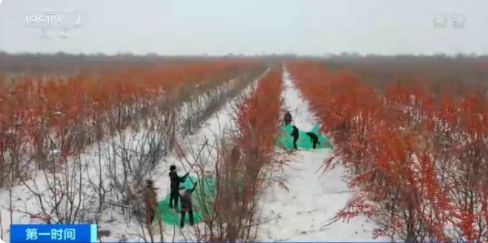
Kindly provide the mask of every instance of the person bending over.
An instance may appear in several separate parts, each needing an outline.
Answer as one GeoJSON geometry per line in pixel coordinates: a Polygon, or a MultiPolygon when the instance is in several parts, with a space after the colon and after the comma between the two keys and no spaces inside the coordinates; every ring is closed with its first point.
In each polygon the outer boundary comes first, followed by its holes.
{"type": "Polygon", "coordinates": [[[316,146],[321,143],[318,140],[318,136],[315,134],[311,132],[307,132],[306,134],[310,137],[311,140],[313,145],[313,149],[316,149],[316,146]]]}
{"type": "Polygon", "coordinates": [[[194,222],[193,208],[192,201],[192,194],[196,187],[197,183],[196,181],[191,189],[184,189],[180,190],[181,202],[181,213],[180,224],[180,228],[184,228],[184,222],[186,213],[188,213],[189,217],[190,225],[193,226],[194,222]]]}

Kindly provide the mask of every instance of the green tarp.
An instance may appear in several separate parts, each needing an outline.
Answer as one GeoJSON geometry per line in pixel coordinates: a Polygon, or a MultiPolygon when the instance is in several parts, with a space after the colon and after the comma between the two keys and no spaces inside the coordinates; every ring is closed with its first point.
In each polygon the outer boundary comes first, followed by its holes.
{"type": "MultiPolygon", "coordinates": [[[[291,134],[293,130],[293,125],[290,124],[286,126],[283,126],[281,130],[281,134],[276,141],[277,146],[285,147],[287,149],[293,149],[293,138],[291,134]]],[[[306,131],[299,130],[299,137],[297,143],[297,148],[308,149],[313,149],[313,144],[310,136],[308,136],[306,131]]],[[[333,148],[330,142],[326,136],[320,134],[319,129],[319,125],[315,125],[310,132],[316,134],[318,138],[319,144],[317,144],[316,149],[325,148],[333,148]]]]}
{"type": "MultiPolygon", "coordinates": [[[[186,188],[190,189],[196,180],[198,183],[197,188],[192,195],[194,210],[194,223],[201,222],[205,215],[209,215],[213,212],[203,212],[203,210],[212,207],[201,207],[201,204],[210,204],[215,197],[216,189],[216,180],[213,178],[200,178],[189,176],[186,180],[184,184],[186,188]]],[[[180,222],[180,215],[179,210],[172,209],[169,207],[170,193],[169,191],[164,200],[158,202],[158,208],[162,217],[162,221],[168,224],[178,225],[180,222]]],[[[282,127],[281,134],[276,141],[276,145],[284,147],[287,149],[293,149],[293,138],[291,135],[294,126],[290,125],[282,127]]],[[[305,131],[299,131],[299,138],[297,142],[297,147],[304,149],[313,149],[313,145],[312,141],[305,131]]],[[[316,149],[325,148],[332,148],[332,146],[327,138],[319,133],[319,125],[315,125],[310,132],[316,134],[318,138],[319,144],[317,144],[316,149]]],[[[189,224],[189,218],[186,214],[185,220],[185,224],[189,224]]],[[[236,186],[240,186],[239,181],[236,186]]],[[[179,202],[177,206],[181,206],[179,202]]]]}
{"type": "MultiPolygon", "coordinates": [[[[192,195],[192,200],[194,208],[194,224],[201,222],[204,216],[209,214],[212,212],[202,212],[203,209],[206,209],[210,207],[200,207],[201,204],[209,203],[212,202],[215,195],[216,190],[215,188],[216,184],[216,180],[213,178],[200,178],[188,176],[184,184],[186,188],[190,189],[195,181],[199,181],[196,189],[192,195]]],[[[179,225],[180,223],[180,215],[179,210],[181,204],[179,200],[178,207],[178,211],[169,207],[170,194],[169,192],[164,200],[158,202],[158,208],[160,213],[162,217],[162,221],[168,224],[179,225]]],[[[189,218],[187,213],[185,219],[185,224],[189,224],[189,218]]]]}

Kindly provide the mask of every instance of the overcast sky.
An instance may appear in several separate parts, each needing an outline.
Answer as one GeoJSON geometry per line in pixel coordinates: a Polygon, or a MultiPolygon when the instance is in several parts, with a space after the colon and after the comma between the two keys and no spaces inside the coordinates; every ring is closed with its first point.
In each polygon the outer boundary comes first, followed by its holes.
{"type": "MultiPolygon", "coordinates": [[[[436,53],[488,53],[488,0],[33,0],[0,0],[0,50],[11,52],[51,52],[88,53],[101,52],[111,54],[119,52],[174,54],[203,54],[218,55],[230,53],[255,54],[267,53],[324,54],[356,51],[360,53],[392,54],[399,53],[427,54],[436,53]],[[37,13],[46,11],[58,13],[78,11],[82,13],[81,28],[69,31],[70,38],[60,39],[60,30],[49,32],[50,39],[43,39],[41,29],[27,28],[26,17],[29,13],[37,13]],[[434,17],[442,15],[450,21],[453,14],[465,19],[464,28],[453,28],[449,22],[442,28],[434,28],[434,17]]],[[[65,20],[73,17],[68,14],[65,20]]]]}

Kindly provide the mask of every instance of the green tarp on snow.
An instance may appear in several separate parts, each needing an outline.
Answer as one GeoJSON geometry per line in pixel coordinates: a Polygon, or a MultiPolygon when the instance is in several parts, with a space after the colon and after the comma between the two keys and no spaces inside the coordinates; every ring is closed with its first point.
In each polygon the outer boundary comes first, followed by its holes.
{"type": "MultiPolygon", "coordinates": [[[[215,187],[216,185],[216,180],[213,178],[200,178],[189,176],[186,180],[184,184],[187,189],[193,188],[193,184],[196,180],[198,183],[196,190],[192,193],[192,199],[194,211],[194,224],[201,222],[203,218],[206,214],[202,210],[210,207],[200,207],[201,204],[209,203],[213,201],[216,191],[215,187]]],[[[181,204],[181,200],[179,200],[178,207],[178,211],[169,207],[170,196],[170,192],[169,192],[164,200],[158,202],[158,208],[160,213],[162,217],[162,221],[168,224],[179,225],[180,223],[180,217],[181,217],[179,212],[181,204]]],[[[189,224],[189,217],[186,213],[185,220],[185,224],[189,224]]],[[[207,212],[208,215],[212,212],[207,212]]]]}
{"type": "MultiPolygon", "coordinates": [[[[276,141],[276,145],[284,147],[287,149],[293,149],[293,137],[290,135],[293,131],[293,125],[289,124],[288,126],[283,126],[281,130],[281,134],[276,141]]],[[[308,149],[313,149],[313,144],[310,136],[308,136],[306,131],[299,130],[299,137],[297,143],[297,148],[308,149]]],[[[316,149],[325,148],[333,148],[330,142],[326,136],[320,134],[319,129],[319,125],[315,125],[311,131],[308,132],[313,133],[318,137],[319,144],[317,144],[316,149]]]]}

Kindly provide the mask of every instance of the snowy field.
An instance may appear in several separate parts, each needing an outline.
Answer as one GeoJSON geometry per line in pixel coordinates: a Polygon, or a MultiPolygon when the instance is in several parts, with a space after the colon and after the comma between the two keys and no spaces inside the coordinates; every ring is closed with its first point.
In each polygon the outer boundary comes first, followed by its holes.
{"type": "MultiPolygon", "coordinates": [[[[267,218],[269,222],[261,226],[258,236],[260,241],[371,241],[372,237],[371,231],[372,225],[360,218],[356,218],[348,222],[337,222],[328,227],[324,227],[335,215],[337,211],[344,207],[351,195],[343,178],[345,172],[343,168],[338,167],[333,171],[322,174],[319,169],[323,160],[329,156],[330,149],[317,151],[299,151],[290,165],[276,176],[286,176],[289,191],[285,191],[276,185],[268,190],[263,200],[264,207],[263,216],[267,218]]],[[[156,185],[160,199],[164,198],[168,192],[169,179],[168,175],[170,164],[176,164],[179,168],[181,174],[188,170],[192,173],[192,166],[196,163],[193,155],[197,155],[203,143],[212,144],[222,135],[224,130],[233,126],[231,116],[234,101],[232,99],[219,111],[206,121],[199,131],[180,141],[187,160],[183,163],[176,157],[170,156],[157,166],[154,172],[156,185]]],[[[2,232],[4,241],[9,243],[8,228],[11,223],[37,223],[36,218],[28,213],[40,212],[40,206],[36,199],[27,187],[19,184],[10,191],[0,188],[0,207],[2,232]],[[12,203],[14,210],[12,214],[8,211],[12,203]]],[[[128,222],[120,211],[107,209],[100,213],[100,229],[110,231],[110,236],[104,237],[102,241],[143,241],[142,226],[132,221],[128,222]]],[[[306,102],[300,98],[299,91],[294,87],[286,70],[283,76],[284,80],[283,96],[286,108],[290,111],[293,117],[293,122],[300,130],[310,130],[316,122],[309,110],[306,102]]],[[[192,229],[186,226],[183,230],[173,226],[165,226],[165,232],[164,237],[165,241],[191,241],[191,235],[196,228],[192,229]]],[[[41,192],[45,188],[50,177],[40,172],[37,177],[27,183],[41,192]]],[[[112,138],[105,142],[108,144],[122,140],[130,146],[141,147],[137,143],[133,144],[138,138],[133,131],[127,131],[126,139],[112,138]]],[[[99,177],[98,171],[102,170],[93,163],[93,167],[83,169],[83,176],[85,181],[99,177]]],[[[83,156],[88,161],[96,161],[100,156],[100,149],[92,146],[83,156]]],[[[215,151],[209,150],[201,151],[199,157],[210,157],[215,151]]],[[[250,93],[252,85],[242,93],[250,93]]],[[[89,194],[91,188],[87,188],[83,193],[89,194]]],[[[86,201],[92,205],[95,201],[86,201]]],[[[158,235],[154,240],[160,240],[158,235]]]]}
{"type": "MultiPolygon", "coordinates": [[[[315,242],[323,241],[338,242],[343,241],[347,242],[372,241],[372,233],[373,225],[368,223],[365,218],[356,217],[348,222],[337,222],[329,226],[325,227],[338,211],[344,207],[352,194],[348,191],[347,184],[343,179],[345,172],[344,167],[338,166],[332,171],[323,173],[320,169],[322,161],[329,157],[330,149],[312,151],[299,151],[295,157],[291,159],[291,164],[275,176],[284,176],[287,180],[288,192],[276,185],[268,190],[263,214],[272,221],[261,228],[260,241],[287,241],[298,242],[302,241],[315,242]]],[[[308,105],[300,96],[299,92],[294,86],[290,76],[285,70],[283,77],[284,81],[283,97],[285,102],[285,109],[289,110],[293,117],[293,123],[301,130],[310,131],[317,122],[309,110],[308,105]]]]}
{"type": "MultiPolygon", "coordinates": [[[[190,171],[190,175],[196,175],[192,167],[196,161],[205,161],[217,152],[209,146],[205,146],[205,150],[200,148],[205,144],[213,145],[225,130],[233,127],[232,116],[236,100],[244,95],[249,94],[256,85],[260,78],[259,78],[249,86],[237,97],[229,101],[217,112],[208,119],[197,132],[177,141],[185,153],[185,159],[179,159],[174,155],[167,156],[158,164],[152,174],[157,188],[158,200],[164,199],[169,191],[169,166],[173,164],[177,166],[180,175],[190,171]]],[[[95,204],[96,199],[91,200],[85,196],[80,200],[81,195],[93,195],[93,184],[98,183],[99,174],[105,175],[111,173],[110,161],[116,157],[112,155],[114,148],[124,148],[135,153],[145,150],[146,145],[141,143],[151,131],[146,131],[142,129],[138,131],[127,129],[117,136],[101,142],[101,148],[97,145],[89,146],[79,159],[83,161],[83,168],[66,170],[70,177],[82,176],[82,193],[71,192],[77,204],[88,211],[89,204],[95,204]]],[[[28,180],[25,185],[14,186],[11,191],[0,188],[0,213],[2,238],[5,242],[9,242],[9,233],[8,229],[11,222],[15,224],[41,223],[35,216],[42,211],[41,205],[34,195],[38,193],[53,197],[54,193],[48,188],[53,184],[54,178],[50,173],[39,172],[32,180],[28,180]],[[8,209],[12,206],[13,210],[11,215],[8,209]]],[[[106,209],[98,213],[100,230],[105,231],[110,231],[110,236],[102,238],[106,242],[117,242],[122,239],[129,241],[144,241],[148,239],[145,227],[132,220],[128,220],[120,210],[106,209]]],[[[164,226],[164,241],[182,241],[191,240],[193,230],[186,226],[183,230],[174,226],[164,226]]],[[[54,201],[46,199],[43,203],[53,206],[54,201]]],[[[68,158],[68,164],[74,163],[75,158],[68,158]]],[[[206,164],[211,171],[211,162],[206,164]]],[[[61,180],[70,181],[65,178],[61,175],[61,180]]],[[[131,158],[137,163],[137,157],[131,158]]],[[[76,184],[81,180],[76,180],[72,184],[76,184]]],[[[155,236],[155,240],[159,240],[159,236],[155,236]]],[[[94,206],[90,211],[96,211],[94,206]]],[[[106,180],[101,184],[107,184],[106,180]]],[[[155,232],[160,232],[155,228],[155,232]]]]}

